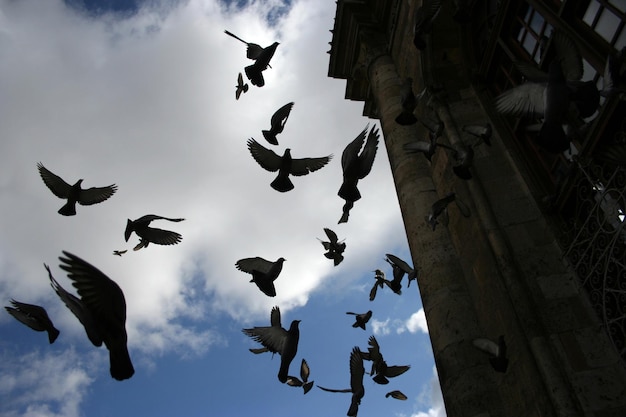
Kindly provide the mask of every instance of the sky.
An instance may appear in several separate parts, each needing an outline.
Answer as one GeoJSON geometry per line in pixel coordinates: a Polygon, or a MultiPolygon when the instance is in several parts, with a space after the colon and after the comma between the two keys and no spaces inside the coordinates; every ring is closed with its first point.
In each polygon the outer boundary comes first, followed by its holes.
{"type": "Polygon", "coordinates": [[[371,303],[368,298],[377,268],[392,276],[384,254],[392,253],[412,263],[382,136],[371,174],[358,184],[363,197],[353,207],[348,223],[339,224],[343,202],[336,194],[341,182],[341,152],[366,127],[377,123],[362,116],[363,103],[344,100],[345,81],[327,77],[336,2],[315,0],[228,2],[207,0],[131,2],[122,1],[0,0],[0,291],[0,299],[8,306],[10,299],[43,306],[62,334],[51,346],[45,334],[31,330],[4,312],[0,314],[0,416],[297,416],[346,415],[351,396],[314,390],[308,393],[277,381],[279,356],[251,354],[247,349],[259,346],[240,329],[269,324],[271,306],[280,306],[284,328],[294,319],[301,319],[299,348],[289,374],[298,375],[301,358],[307,359],[314,383],[331,388],[349,388],[349,355],[354,345],[366,349],[369,336],[375,334],[388,365],[411,365],[411,369],[385,386],[375,384],[368,375],[358,416],[440,417],[445,415],[419,293],[414,283],[399,296],[384,288],[371,303]],[[57,259],[65,249],[98,267],[121,287],[126,297],[128,344],[136,375],[120,383],[109,376],[108,351],[90,344],[82,327],[51,289],[43,263],[66,290],[75,291],[57,259]],[[294,158],[335,155],[327,166],[306,176],[291,178],[296,188],[288,193],[275,192],[269,185],[276,175],[259,167],[245,146],[249,137],[280,154],[289,147],[294,158]],[[65,203],[46,188],[36,169],[38,161],[71,184],[82,178],[84,188],[117,184],[117,193],[101,204],[77,207],[77,216],[65,217],[56,212],[65,203]],[[236,75],[252,62],[245,57],[245,45],[222,33],[226,29],[263,47],[280,41],[262,88],[254,87],[235,101],[236,75]],[[137,237],[124,241],[125,222],[149,214],[186,218],[181,223],[155,222],[153,226],[181,232],[183,241],[175,246],[152,245],[134,253],[137,237]],[[267,297],[234,266],[238,259],[256,256],[287,259],[276,283],[277,297],[267,297]],[[261,136],[275,110],[292,100],[295,105],[275,148],[261,136]],[[332,228],[346,243],[345,260],[337,266],[323,256],[324,227],[332,228]],[[363,312],[372,309],[373,316],[365,331],[351,327],[353,320],[345,311],[363,312]],[[408,395],[407,402],[384,397],[384,393],[397,389],[408,395]],[[129,249],[123,257],[113,256],[112,251],[129,249]]]}

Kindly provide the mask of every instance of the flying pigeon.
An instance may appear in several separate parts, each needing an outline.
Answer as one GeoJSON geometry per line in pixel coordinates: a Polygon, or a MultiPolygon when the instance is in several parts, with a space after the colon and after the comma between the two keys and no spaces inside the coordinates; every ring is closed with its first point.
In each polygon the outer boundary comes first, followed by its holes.
{"type": "Polygon", "coordinates": [[[235,94],[236,100],[240,100],[239,99],[241,95],[242,94],[247,92],[249,88],[248,84],[243,82],[243,78],[241,73],[239,73],[236,87],[236,92],[235,94]]]}
{"type": "Polygon", "coordinates": [[[286,104],[280,108],[275,112],[271,118],[271,126],[269,130],[261,130],[264,137],[269,143],[274,145],[278,145],[276,135],[282,133],[283,130],[294,104],[294,101],[286,104]]]}
{"type": "Polygon", "coordinates": [[[10,302],[13,307],[5,306],[6,311],[12,316],[20,322],[34,330],[40,332],[47,331],[49,342],[51,344],[56,340],[59,335],[60,331],[55,328],[46,311],[43,307],[36,305],[24,303],[11,299],[10,302]]]}
{"type": "Polygon", "coordinates": [[[284,258],[279,258],[274,262],[269,261],[259,257],[255,257],[253,258],[246,258],[238,260],[235,265],[238,270],[251,274],[252,278],[249,282],[254,282],[263,293],[270,297],[276,296],[276,292],[274,282],[278,277],[282,270],[284,258]]]}
{"type": "Polygon", "coordinates": [[[330,241],[323,241],[318,238],[324,247],[327,251],[324,255],[325,257],[334,261],[334,266],[336,266],[342,262],[344,258],[342,253],[346,250],[346,245],[344,241],[339,241],[336,233],[328,228],[324,228],[325,233],[330,241]]]}
{"type": "Polygon", "coordinates": [[[458,198],[454,192],[450,192],[444,197],[438,200],[432,205],[429,213],[425,218],[427,223],[431,225],[433,231],[435,230],[436,226],[439,222],[439,217],[444,215],[442,223],[447,226],[447,207],[450,203],[454,201],[464,217],[469,217],[471,213],[468,207],[458,198]]]}
{"type": "Polygon", "coordinates": [[[432,124],[425,120],[419,120],[428,130],[428,141],[414,141],[406,143],[402,146],[404,150],[409,153],[414,153],[421,152],[430,163],[438,145],[437,140],[443,134],[444,125],[441,120],[433,124],[432,124]]]}
{"type": "Polygon", "coordinates": [[[389,382],[388,378],[396,377],[404,373],[410,369],[410,365],[396,366],[388,366],[380,351],[380,347],[374,335],[369,337],[368,343],[369,345],[368,352],[362,352],[363,359],[372,361],[372,366],[370,374],[375,382],[379,384],[388,384],[389,382]]]}
{"type": "Polygon", "coordinates": [[[286,383],[291,386],[298,387],[303,387],[304,393],[305,395],[310,391],[313,386],[314,381],[308,381],[310,374],[310,369],[305,359],[302,359],[300,370],[301,379],[293,376],[288,376],[286,383]]]}
{"type": "Polygon", "coordinates": [[[414,35],[413,42],[414,46],[419,50],[424,50],[426,47],[426,43],[423,36],[431,32],[433,22],[438,15],[441,9],[441,0],[425,0],[416,10],[414,20],[414,27],[413,31],[414,35]]]}
{"type": "Polygon", "coordinates": [[[289,367],[297,352],[299,337],[299,326],[300,320],[292,320],[289,330],[276,326],[258,327],[243,329],[243,333],[260,343],[272,353],[278,353],[281,357],[281,362],[278,374],[279,382],[286,383],[288,379],[289,367]]]}
{"type": "Polygon", "coordinates": [[[246,57],[249,59],[254,60],[258,59],[264,49],[259,45],[255,43],[250,43],[245,41],[227,30],[225,30],[224,33],[234,38],[247,45],[246,57]]]}
{"type": "Polygon", "coordinates": [[[151,243],[162,245],[172,245],[177,244],[182,240],[182,236],[178,233],[171,231],[150,227],[149,226],[153,220],[167,220],[173,222],[180,222],[186,219],[182,218],[169,218],[151,214],[145,215],[133,221],[127,218],[127,225],[124,234],[125,240],[127,243],[131,235],[134,231],[140,238],[140,243],[132,249],[135,251],[147,247],[151,243]]]}
{"type": "Polygon", "coordinates": [[[489,339],[479,338],[473,340],[473,345],[477,348],[490,355],[489,361],[493,369],[498,372],[505,373],[508,367],[507,348],[504,340],[504,336],[500,335],[497,343],[489,339]]]}
{"type": "Polygon", "coordinates": [[[387,284],[389,281],[385,279],[385,275],[384,272],[379,269],[376,269],[374,278],[376,280],[369,294],[369,300],[372,301],[375,299],[377,293],[377,289],[379,288],[383,288],[385,284],[387,284]]]}
{"type": "Polygon", "coordinates": [[[120,257],[128,251],[126,250],[114,250],[113,253],[113,255],[120,256],[120,257]]]}
{"type": "Polygon", "coordinates": [[[395,119],[396,123],[405,126],[412,125],[417,122],[417,118],[413,115],[418,101],[412,89],[413,78],[409,77],[408,76],[402,84],[400,91],[400,98],[402,110],[400,114],[395,119]]]}
{"type": "Polygon", "coordinates": [[[64,257],[58,257],[61,262],[60,267],[67,272],[68,277],[73,281],[73,285],[77,290],[84,308],[88,311],[93,319],[97,333],[101,336],[104,343],[109,351],[110,363],[110,375],[117,380],[124,380],[133,376],[134,370],[127,347],[127,334],[125,326],[126,318],[126,304],[124,294],[118,285],[97,268],[77,256],[63,250],[64,257]]]}
{"type": "Polygon", "coordinates": [[[359,327],[363,329],[364,330],[366,330],[366,324],[370,319],[372,316],[372,312],[373,311],[369,310],[366,313],[362,313],[346,312],[346,314],[355,316],[355,323],[351,326],[355,328],[359,327]]]}
{"type": "Polygon", "coordinates": [[[278,155],[271,150],[264,147],[252,138],[247,142],[250,153],[260,166],[271,172],[279,171],[274,181],[270,184],[272,188],[280,192],[286,192],[291,190],[295,187],[289,178],[289,175],[302,176],[318,170],[325,166],[332,158],[332,154],[324,157],[295,159],[291,157],[291,153],[289,148],[286,149],[282,157],[278,155]]]}
{"type": "Polygon", "coordinates": [[[362,354],[359,348],[355,346],[352,351],[350,357],[350,389],[330,389],[318,385],[318,388],[328,392],[352,393],[351,403],[346,416],[353,417],[357,416],[359,406],[362,398],[364,397],[365,391],[363,384],[364,368],[362,354]]]}
{"type": "Polygon", "coordinates": [[[387,398],[391,397],[395,399],[402,400],[407,400],[408,398],[405,394],[398,390],[394,390],[389,392],[384,396],[387,398]]]}
{"type": "Polygon", "coordinates": [[[79,179],[74,185],[67,184],[64,180],[47,169],[39,162],[37,165],[40,175],[47,187],[58,197],[63,199],[67,199],[67,203],[57,211],[58,213],[65,216],[71,216],[76,214],[76,203],[83,205],[91,205],[103,202],[112,196],[116,191],[118,187],[114,184],[103,187],[92,187],[84,190],[81,186],[83,179],[79,179]]]}
{"type": "Polygon", "coordinates": [[[536,69],[528,64],[516,63],[517,67],[530,81],[505,91],[496,98],[496,109],[501,113],[510,114],[518,116],[538,116],[544,118],[537,139],[538,144],[547,151],[553,153],[558,153],[569,149],[570,140],[562,126],[566,122],[568,114],[572,109],[576,109],[580,117],[589,117],[595,112],[599,104],[600,95],[593,81],[581,81],[583,74],[583,63],[582,56],[575,43],[570,38],[560,31],[556,31],[551,38],[557,56],[550,62],[548,74],[536,69]]]}
{"type": "Polygon", "coordinates": [[[265,81],[262,73],[269,65],[269,63],[273,56],[279,43],[275,41],[273,44],[265,48],[261,51],[253,64],[244,68],[247,77],[251,82],[255,86],[261,87],[265,85],[265,81]]]}
{"type": "Polygon", "coordinates": [[[394,280],[397,274],[402,276],[407,273],[408,278],[407,288],[409,287],[411,281],[417,279],[417,271],[413,268],[409,266],[406,262],[396,256],[392,254],[386,254],[386,261],[392,266],[393,270],[394,280]]]}
{"type": "Polygon", "coordinates": [[[342,161],[343,181],[338,193],[339,197],[345,200],[353,203],[360,199],[361,195],[357,187],[358,181],[366,177],[370,173],[375,158],[378,145],[379,134],[376,126],[373,126],[367,136],[367,141],[365,140],[367,131],[369,126],[367,126],[355,139],[346,146],[342,154],[342,161]]]}
{"type": "Polygon", "coordinates": [[[103,339],[99,332],[98,328],[91,313],[79,298],[65,290],[54,278],[48,265],[44,264],[44,266],[48,273],[51,286],[59,297],[70,311],[75,315],[83,326],[90,341],[94,346],[99,347],[103,344],[103,339]]]}
{"type": "Polygon", "coordinates": [[[475,137],[479,138],[480,142],[478,143],[484,143],[488,146],[491,146],[491,138],[493,133],[492,126],[489,122],[484,125],[464,125],[462,128],[463,131],[475,137]]]}

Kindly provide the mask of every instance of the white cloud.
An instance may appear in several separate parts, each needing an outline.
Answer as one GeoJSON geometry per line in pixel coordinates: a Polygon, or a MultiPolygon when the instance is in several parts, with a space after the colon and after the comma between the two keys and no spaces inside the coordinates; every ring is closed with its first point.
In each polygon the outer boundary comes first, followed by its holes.
{"type": "Polygon", "coordinates": [[[428,335],[428,329],[424,311],[422,307],[419,310],[410,316],[405,323],[405,327],[409,332],[414,333],[420,331],[428,335]]]}
{"type": "Polygon", "coordinates": [[[0,405],[0,413],[4,416],[65,416],[70,417],[79,415],[80,406],[93,380],[88,374],[89,368],[96,362],[101,361],[94,355],[90,355],[88,360],[73,349],[69,349],[61,353],[43,353],[38,350],[17,356],[4,350],[0,355],[0,372],[3,376],[0,383],[0,397],[4,399],[0,405]]]}
{"type": "Polygon", "coordinates": [[[446,412],[444,404],[440,385],[435,365],[433,368],[433,372],[430,380],[423,388],[418,398],[422,406],[427,405],[427,410],[415,413],[410,417],[446,417],[446,412]]]}
{"type": "Polygon", "coordinates": [[[372,319],[371,321],[371,325],[373,329],[373,333],[376,335],[386,335],[390,333],[391,329],[389,328],[390,320],[391,319],[387,319],[384,321],[380,321],[376,319],[372,319]]]}

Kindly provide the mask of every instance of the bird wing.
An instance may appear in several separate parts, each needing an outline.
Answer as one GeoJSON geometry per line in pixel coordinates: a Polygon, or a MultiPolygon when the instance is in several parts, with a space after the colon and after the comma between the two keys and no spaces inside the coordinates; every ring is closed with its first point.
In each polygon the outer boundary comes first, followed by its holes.
{"type": "Polygon", "coordinates": [[[300,372],[300,376],[301,376],[303,382],[307,382],[310,374],[310,369],[305,359],[303,358],[301,362],[300,372]]]}
{"type": "Polygon", "coordinates": [[[91,205],[105,201],[109,198],[116,192],[117,188],[118,187],[114,184],[108,186],[102,187],[94,187],[87,189],[81,190],[80,195],[79,193],[78,203],[82,205],[91,205]]]}
{"type": "Polygon", "coordinates": [[[363,381],[363,377],[365,372],[363,363],[363,359],[359,348],[355,346],[352,351],[350,357],[350,384],[352,393],[364,392],[363,381]]]}
{"type": "Polygon", "coordinates": [[[365,141],[365,138],[370,125],[367,125],[363,131],[351,142],[346,146],[342,154],[342,168],[344,171],[358,160],[360,151],[365,141]]]}
{"type": "Polygon", "coordinates": [[[375,299],[377,293],[378,285],[378,280],[376,280],[373,286],[370,291],[369,296],[369,300],[372,301],[375,299]]]}
{"type": "Polygon", "coordinates": [[[369,174],[372,168],[373,164],[376,154],[378,145],[379,135],[377,128],[373,126],[369,134],[361,155],[359,157],[359,178],[362,179],[369,174]]]}
{"type": "Polygon", "coordinates": [[[82,302],[79,298],[65,290],[54,278],[48,265],[44,264],[44,266],[48,272],[50,282],[53,289],[69,310],[74,314],[85,329],[88,337],[94,346],[100,347],[103,341],[96,328],[93,318],[89,312],[84,306],[82,302]]]}
{"type": "Polygon", "coordinates": [[[554,44],[557,58],[561,61],[561,65],[565,78],[569,81],[577,81],[582,79],[583,75],[583,63],[582,56],[578,48],[571,38],[561,31],[555,31],[552,40],[554,44]]]}
{"type": "Polygon", "coordinates": [[[157,215],[152,214],[148,214],[141,217],[133,221],[133,223],[138,224],[143,224],[148,225],[151,221],[156,220],[167,220],[173,222],[180,222],[186,220],[183,218],[169,218],[157,215]]]}
{"type": "Polygon", "coordinates": [[[324,157],[313,158],[309,158],[293,159],[290,171],[290,174],[297,176],[302,176],[320,169],[323,167],[332,159],[333,155],[332,154],[324,157]]]}
{"type": "Polygon", "coordinates": [[[337,243],[338,241],[338,237],[336,233],[332,230],[328,228],[324,228],[324,230],[328,238],[330,239],[331,243],[337,243]]]}
{"type": "Polygon", "coordinates": [[[53,173],[43,166],[43,164],[39,162],[37,165],[40,175],[42,179],[46,185],[57,197],[62,198],[67,198],[71,189],[71,185],[67,183],[61,178],[53,173]]]}
{"type": "Polygon", "coordinates": [[[272,172],[279,170],[282,164],[282,157],[278,155],[271,150],[264,147],[252,138],[247,141],[248,148],[252,156],[257,162],[260,166],[269,171],[272,172]]]}
{"type": "Polygon", "coordinates": [[[401,268],[404,272],[408,273],[412,272],[414,268],[410,267],[405,261],[392,254],[386,254],[386,256],[392,263],[401,268]]]}
{"type": "Polygon", "coordinates": [[[291,102],[286,104],[277,110],[273,115],[271,119],[271,125],[273,129],[277,127],[282,126],[286,123],[295,102],[291,102]]]}
{"type": "Polygon", "coordinates": [[[545,113],[544,94],[546,89],[546,85],[542,83],[536,83],[528,82],[505,91],[496,98],[496,109],[501,113],[511,114],[519,116],[528,115],[542,115],[545,113]]]}
{"type": "Polygon", "coordinates": [[[63,250],[64,257],[58,257],[61,262],[60,268],[66,271],[69,278],[73,281],[72,285],[76,288],[83,304],[90,312],[98,324],[99,328],[105,327],[107,333],[125,332],[126,308],[125,297],[120,287],[112,280],[97,268],[77,256],[63,250]]]}
{"type": "Polygon", "coordinates": [[[407,396],[400,391],[399,390],[396,390],[389,392],[384,396],[387,398],[391,396],[392,398],[400,400],[407,400],[408,398],[407,396]]]}
{"type": "Polygon", "coordinates": [[[24,303],[22,303],[12,299],[11,303],[14,307],[5,307],[8,313],[22,323],[33,329],[33,330],[42,331],[47,329],[46,322],[51,322],[44,308],[40,306],[24,303]]]}
{"type": "MultiPolygon", "coordinates": [[[[237,269],[243,272],[250,273],[254,271],[260,272],[264,274],[268,272],[272,268],[273,263],[260,257],[256,257],[252,258],[245,258],[237,261],[235,265],[237,269]]],[[[278,317],[280,320],[280,311],[278,317]]]]}
{"type": "Polygon", "coordinates": [[[385,371],[384,375],[389,378],[398,376],[404,373],[410,369],[410,368],[409,364],[405,366],[388,366],[385,371]]]}
{"type": "Polygon", "coordinates": [[[274,353],[282,354],[288,334],[286,330],[281,327],[265,326],[267,327],[256,327],[248,329],[242,329],[243,333],[247,335],[257,342],[260,343],[271,352],[274,353]]]}
{"type": "Polygon", "coordinates": [[[353,391],[350,389],[333,389],[327,388],[317,385],[318,387],[319,388],[323,390],[328,392],[343,393],[350,393],[353,391]]]}
{"type": "Polygon", "coordinates": [[[287,379],[286,384],[290,386],[299,387],[300,387],[305,384],[302,381],[296,377],[292,376],[288,376],[287,379]]]}
{"type": "Polygon", "coordinates": [[[138,234],[142,239],[147,241],[151,243],[162,245],[173,245],[179,243],[182,239],[182,235],[176,232],[157,228],[148,227],[140,230],[138,234]]]}
{"type": "Polygon", "coordinates": [[[281,315],[280,310],[278,306],[274,306],[271,311],[271,315],[270,320],[271,326],[281,327],[281,315]]]}

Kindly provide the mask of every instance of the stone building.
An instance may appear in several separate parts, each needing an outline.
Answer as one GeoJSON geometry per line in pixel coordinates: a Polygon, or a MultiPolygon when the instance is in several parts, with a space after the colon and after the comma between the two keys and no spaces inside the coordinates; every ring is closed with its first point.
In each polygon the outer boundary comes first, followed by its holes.
{"type": "Polygon", "coordinates": [[[555,416],[626,416],[626,232],[624,225],[626,186],[626,101],[620,92],[601,99],[596,114],[584,120],[568,114],[570,150],[552,154],[537,144],[533,126],[541,120],[499,114],[494,99],[504,91],[525,81],[516,63],[526,62],[546,71],[556,54],[552,33],[557,30],[573,40],[583,57],[583,80],[593,80],[602,89],[606,59],[626,46],[626,2],[622,0],[444,0],[421,51],[413,45],[413,30],[417,8],[432,0],[338,0],[330,51],[329,76],[346,80],[345,99],[364,101],[363,115],[380,120],[414,264],[419,270],[418,280],[447,413],[449,417],[466,416],[546,417],[555,416]],[[474,152],[470,179],[460,179],[451,168],[459,163],[453,152],[438,147],[430,163],[423,155],[405,152],[403,144],[428,138],[427,124],[441,120],[446,128],[438,141],[461,150],[470,146],[474,152]],[[394,121],[401,110],[400,88],[406,77],[412,77],[414,93],[425,91],[414,113],[421,122],[405,127],[394,121]],[[497,339],[503,334],[509,361],[506,372],[495,372],[485,354],[472,345],[475,338],[497,339]],[[452,191],[472,212],[467,218],[454,202],[448,206],[448,223],[433,228],[424,220],[434,202],[452,191]],[[464,125],[492,125],[492,146],[482,144],[462,129],[464,125]]]}

